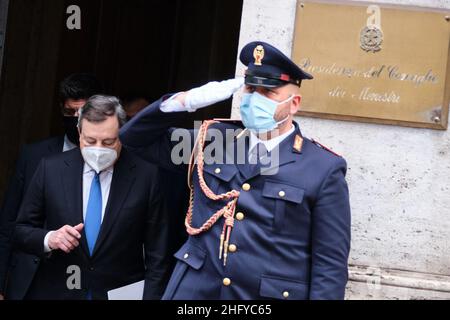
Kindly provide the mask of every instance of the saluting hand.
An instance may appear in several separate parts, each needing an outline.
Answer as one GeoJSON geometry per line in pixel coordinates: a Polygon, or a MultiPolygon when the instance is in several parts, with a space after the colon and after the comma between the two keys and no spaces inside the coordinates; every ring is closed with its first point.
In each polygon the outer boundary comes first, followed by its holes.
{"type": "Polygon", "coordinates": [[[81,223],[74,227],[66,225],[50,234],[48,242],[48,245],[51,250],[56,250],[58,249],[64,251],[65,253],[69,253],[77,247],[79,246],[79,240],[81,237],[80,233],[85,225],[81,223]]]}
{"type": "Polygon", "coordinates": [[[225,100],[229,98],[238,90],[244,85],[244,77],[239,77],[241,78],[237,78],[221,81],[222,82],[213,81],[201,86],[180,94],[174,99],[180,103],[189,111],[193,111],[216,103],[225,100]]]}

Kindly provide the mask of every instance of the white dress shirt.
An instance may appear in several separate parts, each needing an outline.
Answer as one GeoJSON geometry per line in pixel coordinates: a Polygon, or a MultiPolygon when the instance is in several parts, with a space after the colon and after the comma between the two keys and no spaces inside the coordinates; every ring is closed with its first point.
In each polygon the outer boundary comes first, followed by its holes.
{"type": "Polygon", "coordinates": [[[64,136],[63,152],[65,152],[69,151],[78,147],[78,146],[73,143],[68,139],[67,135],[64,136]]]}

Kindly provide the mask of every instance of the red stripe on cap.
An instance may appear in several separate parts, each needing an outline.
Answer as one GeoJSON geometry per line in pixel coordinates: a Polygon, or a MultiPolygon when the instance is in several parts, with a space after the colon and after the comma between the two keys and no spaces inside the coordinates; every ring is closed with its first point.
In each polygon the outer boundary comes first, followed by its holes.
{"type": "Polygon", "coordinates": [[[281,80],[286,81],[290,81],[290,76],[286,74],[281,74],[280,79],[281,80]]]}

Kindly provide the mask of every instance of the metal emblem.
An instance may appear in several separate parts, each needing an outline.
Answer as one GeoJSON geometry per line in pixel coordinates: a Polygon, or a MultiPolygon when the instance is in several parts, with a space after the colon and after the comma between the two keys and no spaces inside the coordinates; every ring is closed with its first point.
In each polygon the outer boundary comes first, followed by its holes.
{"type": "Polygon", "coordinates": [[[375,5],[370,5],[367,9],[367,13],[370,15],[367,20],[366,26],[361,30],[360,35],[360,47],[367,52],[377,52],[381,50],[381,45],[383,41],[383,34],[381,26],[381,10],[379,6],[375,5]]]}
{"type": "Polygon", "coordinates": [[[294,143],[293,148],[296,153],[301,153],[302,148],[303,144],[303,139],[300,135],[296,135],[294,143]]]}
{"type": "Polygon", "coordinates": [[[264,47],[262,45],[258,45],[255,49],[253,54],[255,59],[254,65],[261,66],[262,66],[262,61],[264,57],[265,53],[264,47]]]}
{"type": "Polygon", "coordinates": [[[381,45],[383,41],[383,34],[382,30],[378,28],[373,26],[371,27],[366,26],[362,30],[360,34],[360,47],[364,50],[368,52],[377,52],[381,50],[381,45]]]}

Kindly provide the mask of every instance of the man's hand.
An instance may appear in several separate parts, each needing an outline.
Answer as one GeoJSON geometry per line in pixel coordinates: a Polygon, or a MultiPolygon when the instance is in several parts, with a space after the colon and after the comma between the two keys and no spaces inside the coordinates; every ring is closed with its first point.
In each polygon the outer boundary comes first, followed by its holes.
{"type": "Polygon", "coordinates": [[[58,249],[64,251],[65,253],[69,253],[77,247],[79,246],[79,240],[81,237],[80,231],[81,232],[84,226],[82,223],[74,227],[72,227],[67,225],[63,227],[58,230],[51,233],[48,240],[48,245],[51,250],[56,250],[58,249]]]}
{"type": "Polygon", "coordinates": [[[200,108],[202,108],[230,98],[235,92],[241,88],[244,83],[244,78],[236,78],[218,82],[210,82],[200,87],[192,89],[185,93],[183,93],[176,97],[175,99],[184,105],[188,111],[194,111],[200,108]]]}
{"type": "Polygon", "coordinates": [[[1,293],[0,296],[0,301],[4,300],[4,297],[1,293]]]}

